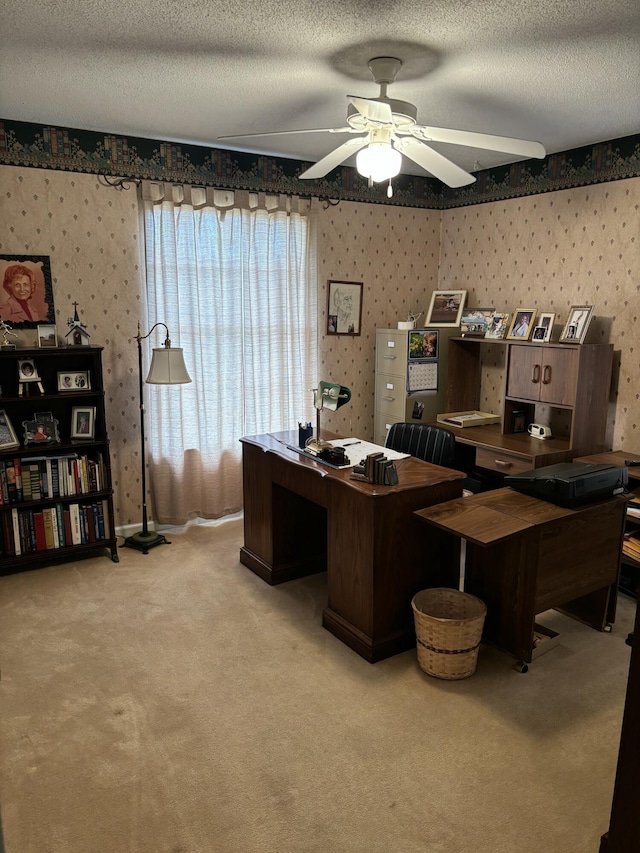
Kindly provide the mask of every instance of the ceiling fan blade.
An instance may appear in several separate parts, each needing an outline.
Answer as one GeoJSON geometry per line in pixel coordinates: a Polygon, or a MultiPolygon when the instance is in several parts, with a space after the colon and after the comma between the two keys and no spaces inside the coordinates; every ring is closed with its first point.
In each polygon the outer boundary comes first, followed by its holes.
{"type": "Polygon", "coordinates": [[[474,182],[476,178],[434,150],[424,143],[412,138],[405,138],[394,141],[394,146],[404,155],[415,162],[448,186],[454,188],[463,186],[474,182]]]}
{"type": "Polygon", "coordinates": [[[393,119],[392,109],[389,104],[381,101],[361,98],[357,96],[347,96],[348,100],[358,111],[362,116],[370,121],[382,124],[393,124],[393,119]]]}
{"type": "Polygon", "coordinates": [[[369,137],[365,136],[348,140],[328,154],[298,176],[301,179],[313,179],[323,177],[335,168],[342,162],[365,146],[369,143],[369,137]]]}
{"type": "Polygon", "coordinates": [[[330,133],[361,132],[355,130],[349,126],[337,128],[329,128],[307,129],[282,131],[278,131],[255,133],[221,136],[217,137],[218,140],[235,139],[281,135],[292,134],[321,133],[325,132],[330,133]]]}
{"type": "Polygon", "coordinates": [[[543,145],[539,142],[466,131],[417,125],[412,130],[412,134],[421,139],[436,142],[440,142],[498,151],[525,157],[543,159],[546,155],[546,151],[543,145]]]}

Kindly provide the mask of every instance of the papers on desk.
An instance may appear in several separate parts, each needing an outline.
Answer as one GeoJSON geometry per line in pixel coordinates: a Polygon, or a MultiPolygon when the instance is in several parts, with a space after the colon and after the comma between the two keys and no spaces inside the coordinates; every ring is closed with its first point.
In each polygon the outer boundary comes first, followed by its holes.
{"type": "Polygon", "coordinates": [[[333,447],[343,447],[352,464],[357,464],[371,454],[381,452],[386,456],[386,458],[393,461],[406,458],[411,454],[403,453],[375,444],[364,441],[354,437],[341,439],[334,439],[330,442],[333,447]]]}

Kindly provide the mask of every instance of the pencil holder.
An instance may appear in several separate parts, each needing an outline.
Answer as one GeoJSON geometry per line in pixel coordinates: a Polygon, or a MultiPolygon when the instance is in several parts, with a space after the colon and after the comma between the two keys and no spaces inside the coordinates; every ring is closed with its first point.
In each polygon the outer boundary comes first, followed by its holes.
{"type": "Polygon", "coordinates": [[[305,448],[308,440],[312,437],[313,433],[313,428],[310,426],[305,426],[299,425],[299,446],[302,450],[305,448]]]}

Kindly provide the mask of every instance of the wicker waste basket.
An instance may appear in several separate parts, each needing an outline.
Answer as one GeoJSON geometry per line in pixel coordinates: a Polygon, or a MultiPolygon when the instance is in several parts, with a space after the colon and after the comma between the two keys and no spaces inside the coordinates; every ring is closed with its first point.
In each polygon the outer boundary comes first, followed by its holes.
{"type": "Polygon", "coordinates": [[[486,612],[486,605],[475,596],[451,588],[433,588],[420,591],[412,598],[417,644],[417,657],[420,668],[428,674],[443,679],[453,680],[467,678],[475,672],[479,648],[486,612]]]}

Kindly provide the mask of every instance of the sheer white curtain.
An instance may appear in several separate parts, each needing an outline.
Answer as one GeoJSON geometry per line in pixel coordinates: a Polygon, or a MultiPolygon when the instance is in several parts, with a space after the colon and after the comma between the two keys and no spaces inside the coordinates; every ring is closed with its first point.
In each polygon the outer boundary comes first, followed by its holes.
{"type": "MultiPolygon", "coordinates": [[[[312,393],[317,374],[317,299],[316,220],[314,203],[294,198],[144,182],[142,189],[146,258],[146,313],[149,329],[156,321],[167,324],[173,345],[182,347],[193,383],[180,386],[145,386],[150,484],[154,521],[161,523],[183,523],[191,517],[217,518],[242,508],[241,436],[297,427],[298,419],[313,419],[312,393]]],[[[152,346],[161,346],[164,330],[160,328],[147,342],[146,365],[152,346]]]]}

